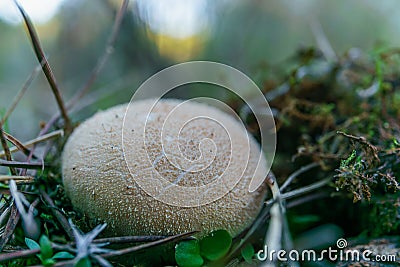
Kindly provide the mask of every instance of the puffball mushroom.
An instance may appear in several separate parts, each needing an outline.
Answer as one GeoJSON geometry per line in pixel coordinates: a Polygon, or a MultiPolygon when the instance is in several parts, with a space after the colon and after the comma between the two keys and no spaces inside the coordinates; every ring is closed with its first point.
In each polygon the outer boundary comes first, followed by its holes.
{"type": "Polygon", "coordinates": [[[261,209],[267,188],[264,184],[253,192],[249,192],[250,181],[255,175],[260,181],[267,172],[265,158],[253,137],[247,133],[240,122],[230,115],[212,106],[202,103],[168,99],[160,99],[154,107],[155,99],[138,101],[113,107],[107,110],[99,112],[79,125],[72,134],[65,145],[62,157],[62,168],[64,188],[74,207],[92,221],[107,223],[106,235],[171,235],[194,230],[199,230],[201,235],[217,229],[224,229],[235,236],[251,224],[261,209]],[[173,194],[166,194],[158,183],[162,180],[179,191],[173,194]],[[193,194],[182,194],[187,187],[195,190],[193,194]],[[205,187],[214,183],[216,187],[205,187]],[[198,188],[207,189],[203,191],[196,191],[198,188]],[[236,153],[231,149],[236,146],[236,153]],[[177,135],[176,139],[170,136],[177,135]]]}

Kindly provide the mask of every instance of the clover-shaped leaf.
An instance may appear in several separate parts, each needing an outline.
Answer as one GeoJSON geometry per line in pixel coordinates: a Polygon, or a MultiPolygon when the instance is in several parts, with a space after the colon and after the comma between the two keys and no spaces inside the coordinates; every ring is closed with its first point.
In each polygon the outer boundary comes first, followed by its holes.
{"type": "Polygon", "coordinates": [[[49,259],[53,256],[53,252],[52,245],[49,239],[46,235],[42,235],[39,241],[41,252],[41,256],[43,260],[49,259]]]}
{"type": "Polygon", "coordinates": [[[200,251],[202,256],[207,259],[213,261],[220,259],[227,254],[230,249],[232,242],[232,238],[230,234],[225,230],[217,230],[212,232],[205,237],[200,240],[200,251]]]}
{"type": "Polygon", "coordinates": [[[40,246],[36,241],[29,238],[25,237],[25,243],[29,249],[33,250],[36,249],[40,249],[40,246]]]}
{"type": "Polygon", "coordinates": [[[253,247],[250,243],[243,247],[242,251],[241,249],[241,254],[244,260],[248,263],[252,263],[252,259],[254,255],[255,252],[253,247]]]}
{"type": "Polygon", "coordinates": [[[200,248],[198,240],[188,240],[190,241],[185,241],[181,242],[176,246],[175,251],[175,257],[177,264],[181,267],[197,267],[202,266],[204,261],[202,257],[200,255],[200,248]]]}

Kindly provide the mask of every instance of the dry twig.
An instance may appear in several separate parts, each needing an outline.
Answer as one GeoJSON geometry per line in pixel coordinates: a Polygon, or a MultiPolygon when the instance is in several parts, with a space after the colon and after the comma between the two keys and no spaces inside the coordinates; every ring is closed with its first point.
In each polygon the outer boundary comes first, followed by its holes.
{"type": "MultiPolygon", "coordinates": [[[[42,169],[47,166],[42,162],[43,163],[37,162],[24,162],[12,161],[4,160],[0,159],[0,166],[13,167],[17,168],[32,169],[42,169]]],[[[24,176],[26,175],[22,175],[20,176],[24,176]]],[[[15,174],[12,175],[16,175],[16,172],[15,174]]]]}
{"type": "Polygon", "coordinates": [[[28,30],[31,41],[36,55],[39,62],[43,62],[42,69],[48,81],[54,95],[65,124],[65,130],[68,132],[72,131],[72,125],[63,101],[61,95],[59,88],[56,81],[55,77],[49,64],[47,60],[41,45],[37,33],[33,24],[30,19],[30,18],[23,8],[18,2],[17,0],[13,0],[22,15],[28,30]]]}
{"type": "Polygon", "coordinates": [[[89,90],[110,56],[114,49],[114,45],[119,32],[122,21],[125,14],[128,6],[129,0],[124,0],[115,18],[113,28],[110,36],[107,43],[104,53],[98,61],[97,64],[90,75],[89,78],[84,85],[72,98],[67,104],[67,108],[68,110],[74,106],[89,90]]]}
{"type": "Polygon", "coordinates": [[[50,196],[41,188],[40,189],[40,193],[44,201],[51,209],[53,214],[57,219],[71,240],[75,240],[72,229],[67,219],[63,214],[63,213],[58,210],[50,196]]]}
{"type": "Polygon", "coordinates": [[[198,232],[199,231],[192,231],[190,232],[189,232],[172,236],[159,240],[136,246],[119,250],[117,250],[107,253],[100,255],[104,258],[119,256],[130,253],[138,251],[144,249],[164,244],[170,242],[178,241],[193,235],[194,234],[198,232]]]}
{"type": "Polygon", "coordinates": [[[11,237],[14,232],[16,226],[20,218],[20,215],[14,203],[12,205],[10,216],[6,225],[4,233],[3,232],[2,237],[0,240],[0,252],[3,250],[5,245],[7,244],[11,237]]]}
{"type": "MultiPolygon", "coordinates": [[[[12,157],[6,140],[4,134],[3,130],[2,123],[0,123],[0,141],[2,146],[5,153],[4,153],[7,160],[8,161],[12,161],[12,157]]],[[[17,173],[14,167],[15,166],[8,166],[12,175],[16,175],[17,173]]]]}
{"type": "Polygon", "coordinates": [[[17,105],[22,98],[25,93],[32,83],[33,81],[37,76],[42,66],[40,65],[34,68],[34,69],[23,86],[21,90],[20,90],[3,117],[0,123],[4,125],[8,118],[14,110],[17,105]]]}
{"type": "MultiPolygon", "coordinates": [[[[23,147],[28,148],[33,146],[39,143],[56,138],[56,137],[63,136],[64,132],[63,130],[56,130],[56,131],[40,136],[34,139],[22,144],[23,147]]],[[[9,148],[10,152],[13,153],[20,150],[21,149],[15,146],[9,148]]],[[[1,157],[5,155],[5,151],[0,151],[0,157],[1,157]]]]}
{"type": "Polygon", "coordinates": [[[30,176],[26,176],[10,175],[0,175],[0,182],[9,182],[11,180],[15,180],[16,183],[30,183],[34,181],[34,177],[30,176]]]}

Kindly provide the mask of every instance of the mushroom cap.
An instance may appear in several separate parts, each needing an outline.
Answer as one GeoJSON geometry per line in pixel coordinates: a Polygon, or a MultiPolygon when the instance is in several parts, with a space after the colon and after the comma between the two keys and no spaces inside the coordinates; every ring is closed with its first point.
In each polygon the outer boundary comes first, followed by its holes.
{"type": "Polygon", "coordinates": [[[160,99],[154,107],[155,99],[138,101],[113,107],[104,111],[100,111],[77,127],[66,143],[62,157],[62,168],[64,188],[74,207],[95,223],[107,222],[106,235],[171,235],[196,230],[204,234],[217,229],[225,229],[234,236],[246,228],[255,218],[261,209],[267,188],[265,184],[253,192],[248,192],[250,181],[256,175],[260,181],[267,172],[265,158],[255,140],[235,118],[214,107],[201,103],[169,99],[160,99]]]}

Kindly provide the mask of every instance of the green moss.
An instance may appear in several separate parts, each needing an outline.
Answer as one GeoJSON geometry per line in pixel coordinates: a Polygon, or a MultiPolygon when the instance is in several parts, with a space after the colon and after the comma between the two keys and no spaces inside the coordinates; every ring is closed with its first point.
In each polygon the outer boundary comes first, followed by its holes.
{"type": "Polygon", "coordinates": [[[371,210],[367,226],[371,236],[376,237],[393,234],[398,234],[400,231],[400,219],[399,221],[400,213],[400,193],[392,195],[387,195],[383,198],[375,200],[371,206],[371,210]]]}

